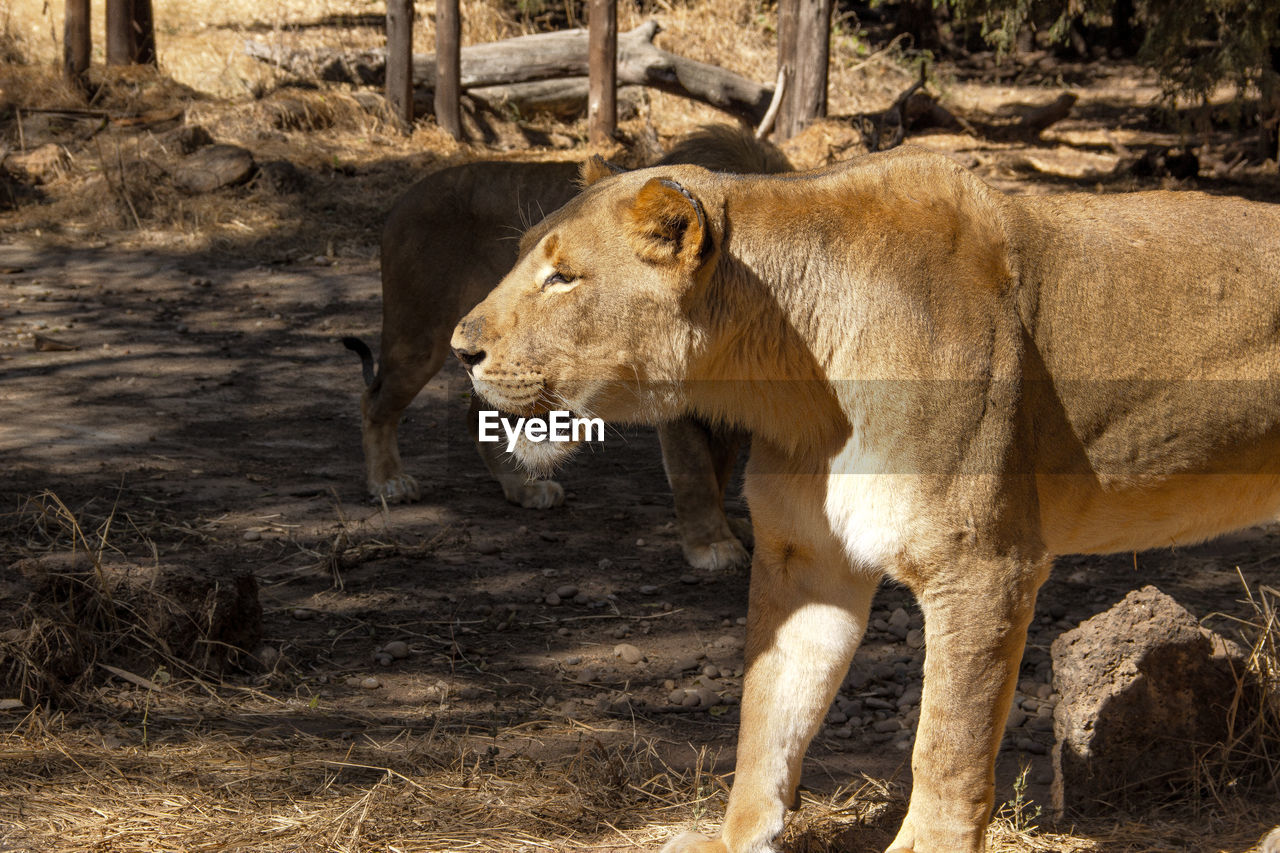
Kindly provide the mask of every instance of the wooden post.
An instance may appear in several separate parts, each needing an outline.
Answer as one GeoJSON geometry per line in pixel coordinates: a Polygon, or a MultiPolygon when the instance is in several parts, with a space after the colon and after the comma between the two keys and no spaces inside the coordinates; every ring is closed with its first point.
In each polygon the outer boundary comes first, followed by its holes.
{"type": "Polygon", "coordinates": [[[106,0],[106,61],[108,65],[156,64],[156,57],[153,16],[151,0],[106,0]]]}
{"type": "Polygon", "coordinates": [[[133,0],[106,0],[105,10],[106,61],[107,65],[125,65],[133,63],[135,52],[135,34],[133,26],[133,0]]]}
{"type": "Polygon", "coordinates": [[[588,105],[589,138],[592,145],[607,145],[613,143],[617,124],[617,33],[616,0],[590,0],[589,11],[589,45],[588,50],[589,82],[588,105]]]}
{"type": "Polygon", "coordinates": [[[414,12],[413,0],[387,0],[386,9],[387,47],[387,60],[385,77],[387,101],[392,114],[406,132],[413,124],[412,43],[414,12]]]}
{"type": "Polygon", "coordinates": [[[832,0],[779,0],[779,39],[778,66],[780,71],[786,69],[787,84],[776,122],[776,132],[783,140],[797,134],[811,121],[826,114],[830,26],[832,0]]]}
{"type": "Polygon", "coordinates": [[[133,0],[134,50],[134,63],[143,64],[157,65],[157,57],[152,0],[133,0]]]}
{"type": "Polygon", "coordinates": [[[434,103],[438,125],[456,139],[460,140],[464,138],[461,122],[460,105],[461,88],[460,83],[460,23],[459,0],[436,0],[436,69],[437,73],[434,103]]]}
{"type": "Polygon", "coordinates": [[[91,42],[90,17],[90,0],[66,0],[64,12],[64,73],[69,81],[78,86],[83,85],[89,65],[91,42]]]}

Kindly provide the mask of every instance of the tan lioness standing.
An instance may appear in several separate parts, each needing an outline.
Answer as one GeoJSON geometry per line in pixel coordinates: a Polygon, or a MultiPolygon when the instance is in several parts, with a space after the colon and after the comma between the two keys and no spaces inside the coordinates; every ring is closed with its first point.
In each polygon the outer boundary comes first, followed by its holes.
{"type": "MultiPolygon", "coordinates": [[[[1142,549],[1193,541],[1273,517],[1280,508],[1280,207],[1189,192],[1009,198],[942,156],[902,149],[811,173],[784,177],[730,177],[684,166],[610,176],[596,163],[583,169],[590,188],[527,234],[515,269],[459,324],[452,341],[481,393],[513,412],[542,412],[550,399],[610,421],[657,421],[689,414],[750,429],[754,438],[746,485],[755,531],[740,736],[733,789],[719,839],[684,835],[667,845],[669,852],[770,850],[796,789],[801,762],[864,633],[874,589],[886,575],[910,587],[925,614],[926,658],[909,809],[891,851],[980,851],[993,800],[994,765],[1037,592],[1056,554],[1142,549]]],[[[568,453],[564,445],[529,444],[516,455],[544,471],[568,453]]]]}
{"type": "MultiPolygon", "coordinates": [[[[457,321],[489,292],[516,260],[519,236],[527,225],[570,200],[579,191],[577,163],[476,162],[440,170],[413,185],[393,208],[383,232],[381,250],[382,300],[382,336],[376,373],[372,351],[356,337],[343,340],[363,358],[366,387],[362,400],[362,434],[368,491],[376,499],[394,503],[420,499],[418,480],[404,471],[398,448],[398,428],[403,412],[449,356],[449,337],[457,321]]],[[[682,549],[687,561],[696,568],[715,569],[745,564],[750,557],[741,540],[750,536],[749,525],[727,517],[722,503],[741,437],[730,431],[713,429],[692,419],[679,419],[659,426],[665,469],[672,487],[682,549]]],[[[775,147],[734,126],[708,126],[681,138],[660,163],[690,163],[725,172],[791,172],[791,165],[775,147]]],[[[503,452],[503,444],[480,442],[478,435],[482,401],[473,397],[467,419],[480,456],[510,502],[529,508],[550,508],[563,502],[564,490],[554,480],[532,479],[503,452]]]]}

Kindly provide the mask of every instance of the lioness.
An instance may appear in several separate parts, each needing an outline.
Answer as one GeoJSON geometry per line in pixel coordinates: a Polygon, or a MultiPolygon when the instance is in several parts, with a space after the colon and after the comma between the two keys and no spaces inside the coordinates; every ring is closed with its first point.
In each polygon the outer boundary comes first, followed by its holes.
{"type": "MultiPolygon", "coordinates": [[[[655,168],[611,177],[598,162],[584,167],[585,192],[526,234],[515,269],[458,326],[451,342],[480,392],[511,412],[539,413],[549,400],[608,420],[657,422],[687,414],[748,429],[754,435],[746,486],[755,532],[740,735],[735,778],[721,835],[715,841],[688,834],[669,842],[667,851],[768,851],[795,793],[801,761],[865,631],[873,590],[886,575],[912,588],[925,616],[926,658],[909,809],[891,851],[980,851],[993,800],[994,765],[1037,592],[1055,554],[1126,551],[1194,541],[1273,517],[1280,508],[1280,207],[1191,193],[1008,197],[944,157],[908,148],[793,177],[732,177],[690,167],[655,168]]],[[[526,444],[515,451],[525,464],[545,472],[568,452],[564,445],[526,444]]]]}
{"type": "MultiPolygon", "coordinates": [[[[363,358],[366,388],[362,398],[363,437],[368,489],[372,496],[393,503],[420,499],[418,481],[403,471],[396,434],[403,411],[440,368],[449,352],[449,337],[456,322],[491,290],[516,260],[519,236],[530,221],[563,205],[579,191],[578,164],[479,162],[441,170],[412,186],[393,209],[383,232],[381,256],[383,318],[380,355],[376,375],[370,349],[354,337],[343,341],[363,358]]],[[[666,472],[671,483],[684,556],[691,565],[708,570],[745,564],[749,556],[738,536],[749,537],[749,528],[726,519],[722,500],[741,438],[685,418],[659,427],[666,472]]],[[[701,129],[678,142],[659,163],[693,163],[725,172],[789,172],[792,166],[776,148],[732,127],[714,126],[701,129]]],[[[512,462],[499,444],[477,441],[478,452],[510,502],[534,509],[561,504],[564,491],[556,481],[530,478],[512,462]]],[[[468,416],[472,435],[477,436],[481,401],[473,398],[468,416]]]]}

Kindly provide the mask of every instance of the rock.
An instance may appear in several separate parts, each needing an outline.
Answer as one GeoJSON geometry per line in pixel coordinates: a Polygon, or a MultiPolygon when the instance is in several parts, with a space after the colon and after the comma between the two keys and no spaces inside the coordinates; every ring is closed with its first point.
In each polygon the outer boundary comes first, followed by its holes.
{"type": "Polygon", "coordinates": [[[904,710],[907,708],[920,704],[922,697],[922,688],[918,685],[912,685],[905,689],[897,701],[897,707],[904,710]]]}
{"type": "Polygon", "coordinates": [[[550,606],[557,606],[561,604],[561,597],[557,594],[553,592],[545,597],[544,602],[550,606]]]}
{"type": "Polygon", "coordinates": [[[906,642],[909,647],[913,649],[920,649],[924,648],[925,642],[924,632],[919,629],[912,629],[907,632],[906,638],[906,642]]]}
{"type": "Polygon", "coordinates": [[[561,599],[572,599],[578,595],[579,591],[577,587],[571,584],[565,584],[557,588],[555,592],[561,599]]]}
{"type": "Polygon", "coordinates": [[[698,662],[699,658],[695,657],[687,657],[676,660],[675,669],[679,672],[683,672],[695,669],[699,666],[698,662]]]}
{"type": "Polygon", "coordinates": [[[175,148],[184,155],[189,155],[202,148],[214,144],[213,138],[207,129],[200,125],[183,125],[161,136],[161,144],[167,147],[175,148]]]}
{"type": "Polygon", "coordinates": [[[902,727],[901,721],[895,717],[891,717],[883,720],[876,721],[872,726],[873,731],[880,733],[891,733],[901,731],[902,727]]]}
{"type": "MultiPolygon", "coordinates": [[[[286,161],[274,161],[262,165],[259,177],[259,185],[267,184],[275,192],[283,194],[297,191],[302,188],[300,186],[295,189],[286,189],[276,183],[276,179],[281,171],[281,164],[287,165],[295,171],[301,178],[301,172],[299,172],[286,161]]],[[[485,540],[473,544],[474,549],[478,554],[487,556],[501,553],[501,544],[491,540],[485,540]]]]}
{"type": "Polygon", "coordinates": [[[403,659],[408,657],[410,652],[408,645],[403,641],[396,640],[387,643],[382,649],[385,653],[396,659],[403,659]]]}
{"type": "Polygon", "coordinates": [[[218,144],[206,147],[186,158],[176,169],[173,177],[175,185],[187,192],[195,194],[211,192],[221,188],[239,185],[249,180],[257,166],[252,155],[247,149],[232,145],[218,144]]]}
{"type": "Polygon", "coordinates": [[[360,686],[364,689],[370,690],[379,688],[382,684],[378,678],[371,676],[363,678],[360,682],[360,686]]]}
{"type": "Polygon", "coordinates": [[[697,575],[689,574],[683,574],[680,578],[681,583],[689,585],[696,585],[700,583],[700,579],[697,575]]]}
{"type": "Polygon", "coordinates": [[[634,665],[640,663],[644,658],[643,654],[636,646],[626,643],[615,645],[614,652],[614,656],[620,658],[626,663],[634,665]]]}
{"type": "Polygon", "coordinates": [[[667,697],[668,702],[674,705],[682,705],[686,696],[686,691],[682,688],[671,690],[667,697]]]}
{"type": "Polygon", "coordinates": [[[715,678],[720,676],[720,669],[716,665],[708,663],[702,669],[702,674],[709,678],[715,678]]]}
{"type": "Polygon", "coordinates": [[[46,183],[62,175],[70,161],[63,147],[53,143],[47,143],[24,153],[11,154],[3,159],[3,165],[6,170],[32,183],[46,183]]]}
{"type": "Polygon", "coordinates": [[[291,614],[293,619],[300,621],[308,621],[314,619],[316,614],[315,611],[305,608],[295,608],[291,614]]]}
{"type": "Polygon", "coordinates": [[[652,595],[657,593],[660,589],[658,586],[652,585],[643,585],[639,587],[639,593],[643,595],[652,595]]]}
{"type": "Polygon", "coordinates": [[[262,535],[260,531],[251,529],[246,531],[243,535],[243,540],[247,542],[252,542],[262,540],[262,535]]]}
{"type": "Polygon", "coordinates": [[[905,609],[900,607],[894,610],[887,621],[887,627],[888,631],[901,639],[905,639],[908,634],[910,618],[905,609]]]}
{"type": "Polygon", "coordinates": [[[569,666],[576,666],[582,663],[582,657],[578,655],[571,655],[565,659],[564,663],[569,666]]]}
{"type": "MultiPolygon", "coordinates": [[[[1125,807],[1127,798],[1135,797],[1145,803],[1154,795],[1167,794],[1188,780],[1206,745],[1223,743],[1228,735],[1227,712],[1236,688],[1230,658],[1241,654],[1232,644],[1201,629],[1195,617],[1155,587],[1147,586],[1126,596],[1120,603],[1060,635],[1051,645],[1055,688],[1060,697],[1055,714],[1053,807],[1060,815],[1065,809],[1080,814],[1098,813],[1125,807]]],[[[1242,659],[1235,660],[1236,672],[1246,671],[1242,659]]]]}
{"type": "Polygon", "coordinates": [[[1011,709],[1006,726],[1007,729],[1017,728],[1021,726],[1027,721],[1028,715],[1025,711],[1016,706],[1011,709]]]}
{"type": "Polygon", "coordinates": [[[698,687],[691,692],[698,697],[699,703],[699,707],[709,708],[720,704],[720,697],[711,689],[707,687],[698,687]]]}
{"type": "Polygon", "coordinates": [[[1024,737],[1016,739],[1015,746],[1019,751],[1025,752],[1036,755],[1046,755],[1049,751],[1049,747],[1044,744],[1029,738],[1024,737]]]}

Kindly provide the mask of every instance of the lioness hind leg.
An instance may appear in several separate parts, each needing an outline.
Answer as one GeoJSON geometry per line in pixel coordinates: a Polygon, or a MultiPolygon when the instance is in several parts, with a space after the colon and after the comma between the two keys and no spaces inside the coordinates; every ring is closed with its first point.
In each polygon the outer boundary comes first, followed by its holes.
{"type": "Polygon", "coordinates": [[[712,841],[690,833],[669,842],[663,853],[756,853],[773,849],[773,840],[782,829],[785,810],[794,803],[803,756],[845,674],[865,629],[877,577],[851,567],[834,542],[818,550],[809,545],[795,542],[757,525],[757,541],[751,569],[744,690],[734,781],[720,838],[712,841]]]}
{"type": "Polygon", "coordinates": [[[564,503],[564,490],[560,484],[552,480],[534,480],[503,451],[501,444],[493,442],[480,442],[479,437],[479,414],[482,402],[473,394],[468,414],[468,425],[478,452],[487,468],[500,485],[507,501],[526,508],[543,509],[556,507],[564,503]]]}
{"type": "Polygon", "coordinates": [[[913,784],[908,813],[888,851],[922,853],[961,851],[968,853],[984,850],[984,837],[993,804],[995,758],[1011,704],[1018,670],[1038,588],[1048,574],[1049,562],[988,559],[957,554],[936,584],[926,582],[915,591],[924,613],[926,649],[922,706],[912,760],[913,784]]]}
{"type": "Polygon", "coordinates": [[[383,352],[377,376],[362,396],[362,440],[365,457],[367,488],[372,498],[394,503],[420,500],[420,489],[416,480],[404,472],[398,448],[398,428],[404,411],[424,386],[441,369],[448,348],[436,347],[431,351],[407,353],[383,352]]]}
{"type": "Polygon", "coordinates": [[[740,441],[737,436],[720,433],[691,418],[684,418],[658,427],[662,447],[664,466],[673,495],[682,548],[686,561],[695,568],[710,570],[730,569],[745,566],[750,558],[747,549],[736,535],[724,511],[724,494],[740,441]]]}

